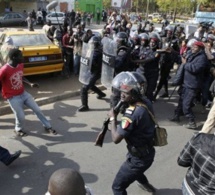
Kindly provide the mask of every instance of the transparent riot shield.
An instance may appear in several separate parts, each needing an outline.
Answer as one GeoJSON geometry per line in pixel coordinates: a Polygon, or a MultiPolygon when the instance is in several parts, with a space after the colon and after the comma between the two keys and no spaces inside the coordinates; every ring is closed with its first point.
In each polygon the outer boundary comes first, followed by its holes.
{"type": "Polygon", "coordinates": [[[82,53],[80,63],[80,64],[79,81],[83,84],[88,85],[91,77],[91,72],[92,60],[94,51],[94,47],[93,43],[90,42],[88,43],[83,42],[82,51],[82,53]]]}
{"type": "Polygon", "coordinates": [[[116,41],[113,40],[107,37],[105,37],[102,39],[103,49],[102,66],[101,83],[107,88],[111,88],[113,77],[114,79],[114,74],[115,58],[117,54],[117,45],[116,41]]]}

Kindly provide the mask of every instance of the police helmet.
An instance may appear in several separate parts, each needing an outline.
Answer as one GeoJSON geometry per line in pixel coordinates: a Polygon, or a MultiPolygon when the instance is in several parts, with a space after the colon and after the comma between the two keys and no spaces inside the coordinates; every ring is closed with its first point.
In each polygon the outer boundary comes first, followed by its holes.
{"type": "Polygon", "coordinates": [[[140,39],[142,40],[149,41],[149,35],[146,33],[142,33],[140,34],[139,35],[140,39]]]}
{"type": "Polygon", "coordinates": [[[132,34],[130,39],[133,41],[135,45],[140,43],[140,36],[136,33],[134,33],[132,34]]]}
{"type": "Polygon", "coordinates": [[[149,39],[152,39],[158,41],[158,42],[162,40],[161,39],[160,35],[156,32],[151,32],[149,35],[149,39]]]}
{"type": "Polygon", "coordinates": [[[127,33],[123,32],[119,32],[117,33],[115,38],[118,45],[118,46],[125,45],[126,45],[128,41],[128,37],[127,33]]]}
{"type": "Polygon", "coordinates": [[[132,96],[135,97],[142,97],[145,93],[145,91],[147,86],[147,82],[145,77],[136,72],[121,72],[113,79],[112,83],[112,87],[119,90],[123,92],[131,92],[132,96]]]}
{"type": "Polygon", "coordinates": [[[94,36],[90,38],[89,43],[95,44],[93,45],[96,47],[97,47],[101,45],[101,37],[97,36],[94,36]]]}
{"type": "Polygon", "coordinates": [[[174,32],[174,26],[170,25],[169,25],[165,27],[165,30],[168,31],[174,32]]]}

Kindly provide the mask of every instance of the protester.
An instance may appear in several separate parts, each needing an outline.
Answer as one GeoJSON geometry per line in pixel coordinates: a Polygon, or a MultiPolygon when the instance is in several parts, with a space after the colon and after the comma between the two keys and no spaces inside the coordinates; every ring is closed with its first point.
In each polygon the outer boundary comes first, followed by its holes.
{"type": "Polygon", "coordinates": [[[91,189],[86,186],[85,185],[84,181],[81,175],[75,170],[67,168],[63,168],[55,171],[51,176],[49,180],[48,188],[48,192],[44,195],[93,195],[91,189]]]}
{"type": "Polygon", "coordinates": [[[38,84],[34,83],[30,83],[27,79],[23,78],[23,70],[24,68],[22,52],[18,49],[14,48],[9,51],[9,61],[5,65],[0,68],[0,80],[2,87],[2,95],[8,102],[15,116],[15,131],[14,131],[16,135],[22,137],[27,136],[27,134],[24,130],[24,122],[25,118],[24,109],[24,105],[33,110],[33,111],[37,116],[43,125],[45,129],[46,132],[56,135],[57,134],[56,130],[52,129],[52,127],[50,123],[43,114],[31,95],[26,91],[25,91],[23,83],[24,82],[28,83],[31,87],[38,87],[38,84]]]}
{"type": "Polygon", "coordinates": [[[187,167],[189,168],[184,179],[182,186],[182,194],[185,195],[210,195],[215,194],[215,179],[214,175],[215,165],[215,135],[213,134],[208,134],[200,133],[195,135],[191,138],[191,139],[185,146],[178,158],[178,164],[183,167],[187,167]]]}

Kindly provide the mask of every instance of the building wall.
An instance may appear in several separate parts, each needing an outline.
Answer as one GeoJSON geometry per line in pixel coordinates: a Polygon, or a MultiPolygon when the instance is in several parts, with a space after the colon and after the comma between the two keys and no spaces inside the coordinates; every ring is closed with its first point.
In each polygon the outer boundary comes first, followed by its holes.
{"type": "Polygon", "coordinates": [[[94,15],[95,15],[98,9],[101,12],[103,8],[102,0],[77,0],[75,3],[75,10],[77,11],[84,12],[88,12],[92,13],[93,11],[94,15]]]}
{"type": "MultiPolygon", "coordinates": [[[[74,5],[75,0],[58,0],[58,6],[56,7],[56,11],[60,11],[64,12],[65,10],[68,11],[72,11],[70,10],[75,9],[75,5],[74,7],[75,3],[74,5]]],[[[47,0],[50,2],[52,2],[52,0],[47,0]]]]}
{"type": "Polygon", "coordinates": [[[12,6],[14,12],[18,12],[22,13],[25,9],[27,13],[32,11],[34,9],[36,12],[37,8],[37,3],[35,2],[19,1],[20,2],[15,1],[11,1],[10,4],[10,6],[12,6]]]}

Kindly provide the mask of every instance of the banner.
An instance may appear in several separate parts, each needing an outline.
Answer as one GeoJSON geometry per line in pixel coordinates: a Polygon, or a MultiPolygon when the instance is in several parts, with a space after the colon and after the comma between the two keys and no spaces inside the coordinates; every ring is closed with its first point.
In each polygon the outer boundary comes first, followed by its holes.
{"type": "Polygon", "coordinates": [[[122,0],[112,0],[111,5],[113,7],[115,7],[120,8],[122,3],[122,0]]]}
{"type": "Polygon", "coordinates": [[[132,5],[132,0],[112,0],[111,5],[113,7],[115,7],[125,9],[131,9],[132,5]]]}

